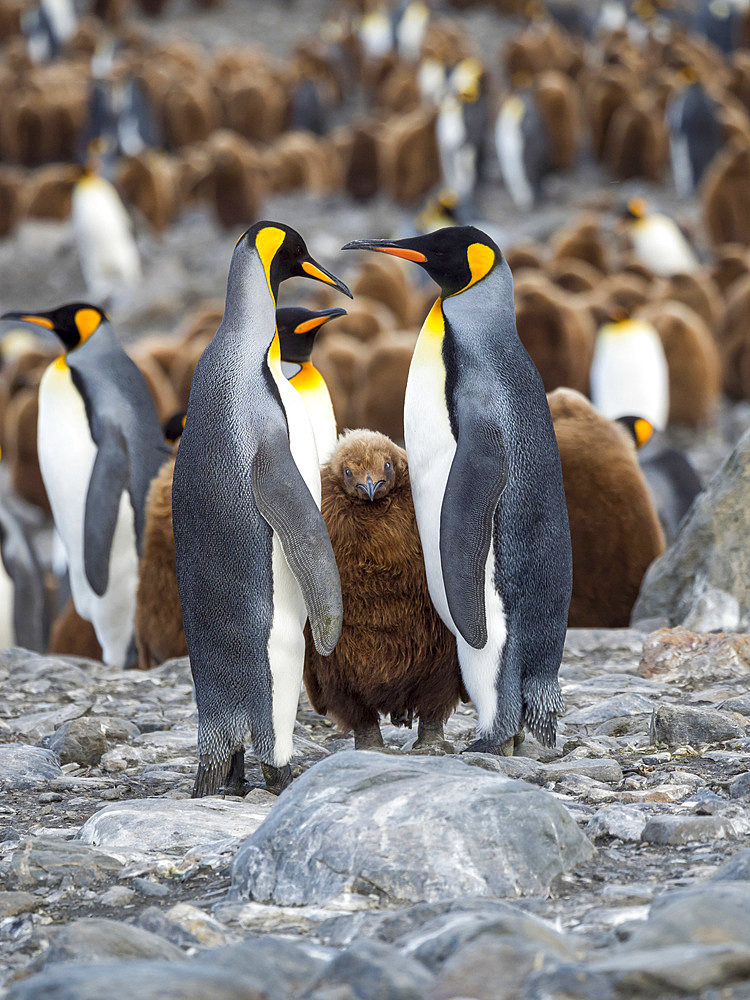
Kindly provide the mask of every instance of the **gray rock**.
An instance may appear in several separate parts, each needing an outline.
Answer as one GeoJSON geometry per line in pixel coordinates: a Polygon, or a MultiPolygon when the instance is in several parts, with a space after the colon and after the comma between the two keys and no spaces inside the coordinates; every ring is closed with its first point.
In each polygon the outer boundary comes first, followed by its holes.
{"type": "Polygon", "coordinates": [[[21,715],[9,721],[11,728],[16,732],[27,738],[37,740],[52,734],[64,722],[84,716],[91,708],[91,702],[81,702],[64,705],[60,708],[21,715]]]}
{"type": "Polygon", "coordinates": [[[282,1000],[310,985],[329,964],[329,953],[320,948],[312,947],[266,933],[262,938],[248,940],[232,945],[203,951],[190,963],[192,967],[219,968],[233,975],[237,980],[255,982],[263,985],[269,998],[282,1000]]]}
{"type": "Polygon", "coordinates": [[[729,793],[731,798],[750,798],[750,770],[733,779],[729,786],[729,793]]]}
{"type": "Polygon", "coordinates": [[[605,699],[587,707],[568,713],[563,717],[565,724],[575,729],[584,726],[595,726],[615,718],[620,718],[624,716],[650,715],[653,709],[653,702],[648,698],[638,693],[624,693],[605,699]]]}
{"type": "Polygon", "coordinates": [[[95,963],[116,960],[161,959],[178,962],[184,958],[183,952],[174,945],[149,931],[113,920],[101,918],[79,919],[67,925],[52,929],[52,937],[48,948],[35,958],[29,967],[30,971],[39,972],[53,963],[64,962],[95,963]]]}
{"type": "Polygon", "coordinates": [[[612,1000],[628,997],[658,1000],[686,995],[693,997],[712,986],[723,986],[745,979],[750,973],[750,947],[736,944],[698,946],[684,945],[607,954],[606,958],[584,963],[561,964],[531,975],[521,996],[524,1000],[541,997],[547,1000],[612,1000]]]}
{"type": "Polygon", "coordinates": [[[400,953],[397,949],[376,941],[358,941],[329,963],[309,989],[299,995],[299,1000],[317,1000],[334,994],[328,992],[337,987],[348,986],[357,1000],[421,1000],[432,984],[433,977],[422,964],[400,953]]]}
{"type": "Polygon", "coordinates": [[[75,762],[83,766],[96,766],[111,744],[132,738],[138,735],[138,728],[124,720],[85,716],[66,722],[51,735],[43,740],[42,744],[52,750],[63,764],[75,762]]]}
{"type": "Polygon", "coordinates": [[[745,733],[744,727],[726,714],[717,710],[662,704],[656,710],[652,721],[650,737],[653,743],[664,743],[670,746],[679,746],[721,742],[742,737],[745,733]]]}
{"type": "Polygon", "coordinates": [[[717,869],[710,879],[713,881],[750,881],[750,848],[737,852],[727,861],[717,869]]]}
{"type": "Polygon", "coordinates": [[[40,788],[48,785],[50,781],[61,776],[60,765],[55,755],[49,750],[32,746],[13,744],[2,744],[0,748],[0,786],[4,791],[40,788]]]}
{"type": "Polygon", "coordinates": [[[634,806],[613,803],[604,806],[597,811],[586,826],[586,834],[594,841],[607,838],[617,838],[623,841],[639,841],[647,822],[647,817],[643,811],[634,806]]]}
{"type": "Polygon", "coordinates": [[[649,819],[642,832],[641,841],[649,843],[671,845],[677,845],[695,842],[710,842],[714,840],[735,836],[735,830],[730,821],[718,816],[688,816],[666,815],[649,819]]]}
{"type": "Polygon", "coordinates": [[[692,506],[673,545],[649,567],[632,614],[633,624],[643,619],[665,616],[672,625],[682,624],[696,631],[747,631],[750,627],[750,547],[747,543],[750,533],[750,431],[748,431],[692,506]]]}
{"type": "Polygon", "coordinates": [[[411,955],[432,971],[438,972],[450,957],[463,949],[471,942],[480,938],[486,941],[511,939],[516,942],[519,938],[547,952],[553,952],[559,956],[567,957],[571,954],[569,946],[564,937],[550,924],[507,903],[496,901],[490,906],[485,902],[483,908],[477,911],[452,911],[438,916],[424,923],[421,927],[398,938],[395,943],[407,954],[411,955]]]}
{"type": "Polygon", "coordinates": [[[619,783],[623,777],[621,768],[615,760],[606,758],[579,758],[575,759],[566,759],[543,765],[542,770],[542,781],[554,781],[563,776],[573,775],[584,776],[599,781],[609,783],[619,783]]]}
{"type": "Polygon", "coordinates": [[[692,632],[682,627],[660,629],[646,638],[638,670],[639,676],[652,681],[665,681],[685,687],[703,687],[710,683],[733,681],[750,673],[750,635],[727,633],[709,634],[692,632]]]}
{"type": "Polygon", "coordinates": [[[470,998],[474,1000],[517,1000],[522,994],[523,986],[529,975],[548,964],[552,955],[541,943],[521,937],[495,938],[483,934],[450,957],[440,972],[434,985],[427,995],[427,1000],[454,1000],[458,998],[470,998]]]}
{"type": "Polygon", "coordinates": [[[169,888],[163,884],[150,878],[134,877],[131,884],[134,890],[143,896],[153,898],[162,898],[169,895],[169,888]]]}
{"type": "Polygon", "coordinates": [[[750,695],[744,695],[729,699],[721,703],[720,708],[726,711],[731,711],[744,716],[750,716],[750,695]]]}
{"type": "Polygon", "coordinates": [[[111,996],[136,997],[140,1000],[258,1000],[269,1000],[269,994],[263,984],[248,976],[239,981],[235,972],[188,963],[139,961],[110,963],[98,965],[55,966],[12,986],[6,995],[5,1000],[97,1000],[111,996]]]}
{"type": "Polygon", "coordinates": [[[122,862],[104,853],[84,844],[47,837],[37,837],[22,841],[12,854],[6,878],[10,887],[58,886],[62,883],[70,883],[80,887],[89,886],[119,873],[122,868],[122,862]]]}
{"type": "Polygon", "coordinates": [[[624,948],[628,950],[659,948],[691,943],[701,945],[736,943],[747,945],[750,941],[750,882],[710,882],[690,889],[669,892],[653,901],[647,920],[639,923],[624,948]]]}
{"type": "Polygon", "coordinates": [[[347,891],[378,896],[384,901],[426,901],[467,895],[514,896],[544,890],[558,873],[591,857],[593,849],[563,805],[553,797],[524,783],[483,771],[454,758],[397,757],[370,752],[340,752],[311,767],[284,792],[266,822],[240,847],[233,865],[231,899],[249,898],[288,905],[321,904],[347,891]]]}
{"type": "Polygon", "coordinates": [[[245,837],[257,829],[270,811],[276,798],[262,790],[255,790],[243,801],[226,801],[217,797],[193,800],[137,799],[111,804],[93,815],[78,832],[78,840],[92,845],[138,852],[153,850],[169,850],[205,844],[228,838],[245,837]]]}
{"type": "Polygon", "coordinates": [[[24,891],[0,891],[0,920],[36,910],[42,901],[36,896],[24,891]]]}

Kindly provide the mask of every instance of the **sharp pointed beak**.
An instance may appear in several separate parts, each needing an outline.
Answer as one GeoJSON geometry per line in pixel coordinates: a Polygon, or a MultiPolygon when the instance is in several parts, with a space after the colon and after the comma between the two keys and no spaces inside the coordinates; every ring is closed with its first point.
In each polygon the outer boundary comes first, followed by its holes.
{"type": "Polygon", "coordinates": [[[384,484],[385,480],[379,480],[376,484],[370,475],[368,475],[365,484],[358,483],[356,488],[361,490],[367,494],[371,502],[374,502],[376,492],[380,486],[384,484]]]}
{"type": "Polygon", "coordinates": [[[355,240],[344,245],[341,250],[368,250],[382,252],[394,256],[418,263],[424,263],[428,260],[425,255],[419,251],[411,248],[402,246],[397,241],[385,240],[355,240]]]}
{"type": "Polygon", "coordinates": [[[330,321],[330,320],[348,314],[345,309],[337,307],[319,311],[317,315],[298,324],[294,329],[294,333],[299,335],[307,333],[314,330],[318,330],[330,321]]]}
{"type": "Polygon", "coordinates": [[[50,339],[57,342],[54,325],[50,319],[40,314],[35,314],[19,311],[5,312],[0,317],[0,334],[7,332],[12,329],[22,326],[31,330],[44,339],[50,339]]]}
{"type": "Polygon", "coordinates": [[[334,287],[350,298],[354,298],[347,285],[316,262],[311,258],[307,258],[301,262],[301,267],[304,275],[334,287]]]}

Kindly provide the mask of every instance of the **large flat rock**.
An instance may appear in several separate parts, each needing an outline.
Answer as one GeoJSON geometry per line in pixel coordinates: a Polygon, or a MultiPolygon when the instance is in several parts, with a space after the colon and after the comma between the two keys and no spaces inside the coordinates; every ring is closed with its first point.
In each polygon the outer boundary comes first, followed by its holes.
{"type": "Polygon", "coordinates": [[[258,828],[270,811],[274,797],[263,791],[255,790],[242,802],[211,798],[192,800],[148,799],[136,799],[106,806],[88,819],[77,835],[79,840],[91,845],[139,852],[193,847],[231,838],[245,838],[258,828]]]}
{"type": "Polygon", "coordinates": [[[60,777],[62,773],[58,759],[51,750],[20,744],[2,744],[0,748],[0,787],[4,790],[18,790],[44,787],[52,780],[60,777]]]}
{"type": "Polygon", "coordinates": [[[471,766],[456,758],[395,757],[378,753],[349,751],[336,754],[309,769],[284,792],[267,820],[241,847],[234,860],[231,897],[288,905],[323,904],[346,892],[377,895],[384,902],[419,902],[468,896],[510,897],[545,891],[556,875],[590,858],[594,850],[565,807],[554,797],[523,782],[471,766]]]}

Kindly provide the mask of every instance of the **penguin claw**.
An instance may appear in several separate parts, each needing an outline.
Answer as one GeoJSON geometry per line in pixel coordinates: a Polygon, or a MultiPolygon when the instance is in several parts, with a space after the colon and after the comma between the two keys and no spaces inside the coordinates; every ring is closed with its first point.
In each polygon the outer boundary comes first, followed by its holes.
{"type": "Polygon", "coordinates": [[[293,777],[290,765],[288,764],[278,768],[272,765],[261,762],[261,767],[265,781],[265,789],[273,794],[278,795],[291,784],[293,777]]]}
{"type": "Polygon", "coordinates": [[[479,738],[468,745],[463,752],[482,753],[491,754],[497,756],[513,756],[514,753],[523,742],[526,737],[522,729],[518,733],[503,742],[499,743],[491,738],[479,738]]]}

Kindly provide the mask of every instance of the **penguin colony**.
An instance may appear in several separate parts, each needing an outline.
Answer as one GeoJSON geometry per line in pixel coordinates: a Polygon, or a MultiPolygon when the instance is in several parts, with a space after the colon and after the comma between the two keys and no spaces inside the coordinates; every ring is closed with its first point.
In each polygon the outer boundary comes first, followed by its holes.
{"type": "MultiPolygon", "coordinates": [[[[544,197],[549,174],[575,166],[588,134],[596,157],[617,177],[662,177],[671,161],[676,189],[701,192],[713,263],[705,264],[671,219],[636,198],[573,222],[542,245],[509,247],[506,257],[514,276],[518,334],[551,397],[552,425],[529,436],[549,444],[553,427],[563,464],[553,522],[559,525],[567,507],[573,539],[571,625],[627,624],[642,572],[678,527],[700,483],[684,457],[651,440],[636,457],[640,426],[711,426],[722,389],[733,398],[748,398],[747,332],[750,228],[746,52],[727,44],[720,55],[693,32],[660,23],[646,48],[633,42],[634,34],[585,24],[572,30],[536,17],[500,54],[511,88],[498,102],[491,69],[478,64],[471,42],[451,25],[419,17],[416,3],[410,18],[394,32],[384,31],[382,19],[354,16],[335,44],[309,43],[288,66],[237,51],[210,58],[185,43],[156,47],[136,31],[129,34],[95,101],[87,87],[98,28],[92,21],[57,47],[64,57],[33,65],[19,37],[2,90],[0,146],[26,134],[46,137],[2,154],[16,166],[0,166],[0,219],[6,231],[24,215],[65,218],[82,188],[77,169],[46,162],[108,132],[122,194],[156,229],[169,225],[184,204],[209,199],[226,226],[252,221],[265,192],[300,186],[320,191],[344,187],[363,200],[381,191],[413,203],[442,181],[456,190],[439,195],[424,212],[425,228],[471,219],[473,190],[487,175],[493,145],[511,197],[524,210],[544,197]],[[592,526],[590,482],[599,474],[613,500],[600,529],[618,552],[622,579],[599,580],[585,541],[592,526]],[[94,117],[96,101],[122,106],[123,81],[135,81],[157,124],[149,135],[140,119],[139,149],[129,147],[117,117],[94,117]],[[340,105],[351,86],[362,86],[378,119],[330,133],[325,111],[340,105]],[[63,129],[40,126],[29,132],[41,80],[63,129]],[[646,342],[653,359],[629,385],[605,374],[624,371],[612,347],[643,363],[646,342]],[[148,79],[148,65],[157,51],[164,71],[161,80],[148,79]],[[636,443],[606,415],[628,425],[636,443]],[[503,161],[509,143],[516,160],[503,161]]],[[[505,265],[495,242],[481,233],[442,285],[439,309],[394,256],[404,256],[441,278],[430,241],[367,241],[374,253],[352,284],[357,300],[344,316],[325,293],[309,300],[310,311],[277,317],[279,346],[254,358],[279,391],[286,425],[302,422],[303,404],[321,464],[335,452],[336,424],[381,429],[409,449],[417,520],[434,528],[424,547],[426,581],[447,634],[454,632],[464,681],[480,712],[478,748],[511,753],[522,723],[550,742],[560,704],[555,662],[566,615],[553,608],[554,634],[532,677],[525,667],[518,606],[507,595],[517,569],[494,541],[502,533],[512,538],[519,497],[502,488],[494,523],[477,515],[467,530],[485,540],[487,551],[470,537],[473,588],[455,583],[465,571],[433,532],[442,512],[419,484],[438,467],[443,496],[451,497],[449,467],[462,461],[455,432],[474,432],[454,369],[456,356],[485,377],[497,360],[463,350],[477,331],[474,297],[498,285],[505,265]],[[442,384],[447,406],[423,412],[412,401],[442,384]],[[433,453],[420,449],[421,422],[446,431],[433,453]],[[495,261],[482,276],[475,245],[495,261]],[[450,285],[463,268],[466,282],[450,285]]],[[[154,423],[187,406],[194,370],[219,325],[230,338],[233,316],[218,303],[197,309],[176,338],[154,336],[130,349],[144,377],[138,383],[139,414],[148,411],[150,457],[134,460],[136,480],[107,498],[114,541],[97,549],[111,571],[106,582],[83,538],[67,545],[71,582],[91,618],[93,596],[122,602],[128,635],[113,635],[111,611],[93,632],[69,605],[58,618],[49,648],[72,643],[114,662],[150,665],[186,649],[177,592],[171,507],[174,461],[154,423]],[[141,598],[142,584],[164,579],[162,602],[154,588],[141,598]]],[[[287,784],[291,709],[259,698],[260,709],[228,718],[226,697],[204,694],[218,667],[198,640],[196,685],[201,687],[201,764],[195,793],[243,788],[242,740],[250,729],[270,788],[287,784]]],[[[40,344],[4,361],[0,385],[1,443],[15,490],[41,508],[60,505],[43,476],[54,448],[43,447],[51,354],[40,344]]],[[[81,371],[55,390],[67,400],[86,399],[86,346],[102,343],[108,325],[100,308],[81,303],[71,309],[99,314],[96,326],[67,319],[56,332],[72,339],[60,370],[81,371]]],[[[22,559],[24,532],[7,521],[4,502],[1,530],[5,589],[14,586],[17,605],[24,585],[41,579],[32,545],[22,559]]],[[[286,584],[280,606],[294,623],[295,650],[279,651],[269,630],[267,676],[299,674],[304,599],[286,584]]],[[[98,462],[116,469],[133,429],[119,424],[117,449],[83,406],[96,454],[75,459],[87,470],[74,503],[86,512],[86,489],[98,462]]],[[[2,626],[43,650],[49,630],[49,598],[37,585],[36,612],[2,626]]],[[[516,455],[524,431],[490,409],[505,454],[516,455]]],[[[396,721],[439,718],[397,700],[376,705],[396,721]]],[[[271,579],[278,579],[282,527],[271,529],[271,579]]],[[[205,601],[195,600],[198,634],[215,625],[205,601]]],[[[57,319],[37,311],[23,314],[52,333],[57,319]]],[[[180,562],[196,561],[189,530],[180,562]]],[[[461,693],[448,684],[446,713],[461,693]]],[[[308,643],[307,660],[329,661],[308,643]]],[[[102,287],[91,297],[103,303],[112,292],[102,287]]],[[[535,381],[533,409],[544,413],[535,381]]],[[[231,422],[219,423],[231,443],[231,422]]]]}

